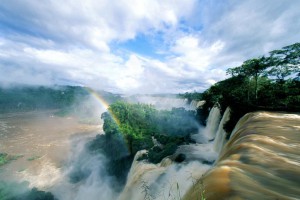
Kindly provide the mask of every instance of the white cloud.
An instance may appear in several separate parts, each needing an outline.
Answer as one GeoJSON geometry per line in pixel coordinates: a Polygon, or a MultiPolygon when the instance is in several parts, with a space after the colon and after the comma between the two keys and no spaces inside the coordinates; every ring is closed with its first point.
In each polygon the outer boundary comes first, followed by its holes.
{"type": "Polygon", "coordinates": [[[300,2],[291,0],[268,0],[264,1],[256,0],[221,2],[217,0],[189,0],[185,1],[177,0],[121,0],[117,1],[105,0],[96,1],[92,0],[81,1],[77,0],[55,1],[41,1],[35,0],[28,2],[13,0],[4,0],[0,6],[0,83],[5,84],[16,83],[39,84],[47,84],[56,83],[62,80],[119,92],[140,93],[147,93],[180,92],[198,90],[204,90],[212,84],[226,77],[225,72],[226,68],[239,65],[243,61],[252,57],[259,56],[271,50],[280,48],[285,45],[299,42],[300,18],[299,8],[300,2]],[[156,43],[153,53],[161,52],[160,57],[142,55],[142,53],[129,51],[118,45],[136,37],[138,34],[154,40],[158,34],[163,40],[156,43]]]}
{"type": "Polygon", "coordinates": [[[71,43],[94,47],[101,51],[105,51],[109,50],[109,43],[113,40],[125,40],[134,38],[137,33],[145,32],[153,30],[162,30],[167,26],[176,26],[179,20],[187,16],[193,7],[195,0],[190,0],[183,2],[179,0],[174,1],[170,0],[163,1],[155,0],[121,0],[117,1],[105,0],[96,1],[92,0],[87,0],[83,2],[79,0],[67,0],[63,2],[51,1],[44,1],[34,0],[29,2],[25,2],[14,0],[4,0],[1,5],[6,15],[1,21],[8,23],[14,23],[23,27],[21,31],[25,31],[30,33],[35,31],[42,36],[48,37],[54,40],[58,39],[70,44],[71,43]]]}
{"type": "Polygon", "coordinates": [[[216,57],[217,57],[219,52],[223,49],[224,45],[225,44],[221,41],[217,41],[211,44],[205,44],[205,42],[201,42],[199,38],[200,37],[195,36],[187,35],[176,40],[174,45],[175,46],[171,47],[171,51],[178,55],[174,56],[169,62],[173,65],[177,65],[187,69],[194,72],[200,71],[204,71],[209,68],[212,61],[216,57]]]}
{"type": "MultiPolygon", "coordinates": [[[[206,16],[204,27],[202,31],[201,36],[209,41],[214,41],[218,40],[225,41],[226,45],[220,55],[213,64],[218,65],[225,63],[236,62],[265,54],[272,50],[281,48],[282,47],[299,41],[300,39],[298,32],[300,27],[300,13],[297,11],[300,6],[300,2],[291,0],[282,1],[280,0],[267,0],[263,1],[257,0],[238,1],[236,0],[225,6],[223,5],[219,15],[215,16],[206,16]]],[[[217,0],[214,5],[210,5],[207,9],[212,10],[214,6],[219,5],[217,0]]]]}

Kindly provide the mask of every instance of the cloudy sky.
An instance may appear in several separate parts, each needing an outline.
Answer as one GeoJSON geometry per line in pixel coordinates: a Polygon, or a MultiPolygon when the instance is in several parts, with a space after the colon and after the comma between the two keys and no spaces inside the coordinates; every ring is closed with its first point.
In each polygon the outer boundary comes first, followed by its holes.
{"type": "Polygon", "coordinates": [[[173,93],[189,91],[203,91],[215,82],[225,78],[225,70],[229,67],[237,66],[247,59],[265,54],[272,50],[300,41],[300,1],[296,0],[169,0],[68,0],[61,1],[55,0],[1,0],[0,9],[0,85],[5,86],[18,84],[41,85],[66,84],[91,86],[96,89],[102,89],[114,92],[129,93],[173,93]]]}

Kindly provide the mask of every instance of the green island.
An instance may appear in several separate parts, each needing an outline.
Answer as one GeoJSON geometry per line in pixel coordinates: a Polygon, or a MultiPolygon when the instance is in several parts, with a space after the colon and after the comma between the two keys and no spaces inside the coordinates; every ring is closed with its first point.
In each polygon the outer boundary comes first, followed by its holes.
{"type": "Polygon", "coordinates": [[[138,104],[133,104],[122,101],[118,101],[110,105],[109,112],[103,113],[101,117],[104,121],[103,128],[105,134],[99,135],[93,140],[87,144],[89,150],[93,153],[102,153],[108,158],[107,167],[108,172],[118,180],[118,183],[125,183],[134,155],[140,150],[146,149],[149,152],[143,156],[140,160],[146,159],[150,162],[154,163],[158,163],[164,158],[173,154],[179,145],[193,142],[190,137],[191,134],[197,133],[198,127],[196,120],[196,113],[193,111],[187,111],[182,108],[174,108],[170,111],[166,110],[156,110],[152,105],[138,104]]]}

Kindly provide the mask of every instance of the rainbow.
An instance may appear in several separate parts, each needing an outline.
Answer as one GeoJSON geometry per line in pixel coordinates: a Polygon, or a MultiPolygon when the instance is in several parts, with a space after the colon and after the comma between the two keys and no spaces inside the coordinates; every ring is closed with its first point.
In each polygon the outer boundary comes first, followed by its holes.
{"type": "Polygon", "coordinates": [[[97,100],[100,104],[109,114],[118,126],[120,125],[120,123],[118,119],[115,115],[115,114],[110,111],[109,107],[109,103],[107,103],[103,97],[98,93],[92,89],[88,87],[83,87],[93,98],[97,100]]]}

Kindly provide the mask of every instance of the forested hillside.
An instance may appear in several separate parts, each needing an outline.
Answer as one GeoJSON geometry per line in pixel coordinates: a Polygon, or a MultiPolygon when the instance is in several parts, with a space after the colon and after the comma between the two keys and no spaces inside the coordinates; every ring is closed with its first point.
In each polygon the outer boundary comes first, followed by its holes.
{"type": "Polygon", "coordinates": [[[230,121],[225,125],[225,129],[230,133],[238,120],[245,114],[252,111],[264,110],[273,111],[279,111],[300,112],[300,43],[296,43],[282,48],[283,49],[271,51],[269,55],[247,60],[241,65],[237,67],[228,69],[227,73],[230,77],[213,85],[203,93],[202,98],[206,103],[202,109],[198,111],[207,115],[211,107],[215,105],[219,105],[223,113],[228,105],[232,109],[230,121]]]}

